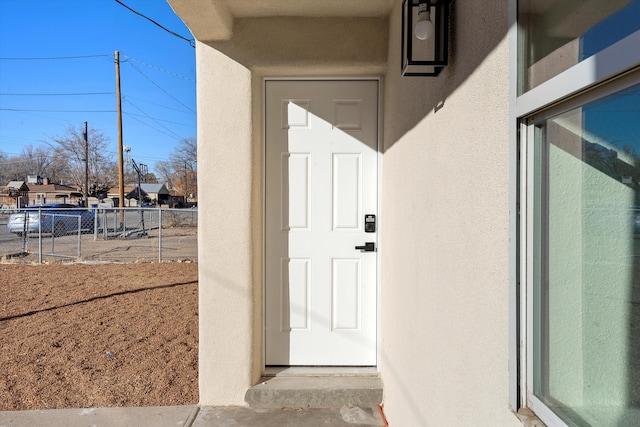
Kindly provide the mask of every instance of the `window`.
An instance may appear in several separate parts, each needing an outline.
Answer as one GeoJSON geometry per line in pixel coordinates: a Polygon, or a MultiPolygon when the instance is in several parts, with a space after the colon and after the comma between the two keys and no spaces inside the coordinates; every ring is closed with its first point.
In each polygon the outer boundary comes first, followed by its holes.
{"type": "Polygon", "coordinates": [[[514,304],[518,324],[514,336],[518,380],[513,393],[520,407],[530,408],[547,426],[640,426],[640,48],[640,0],[612,0],[608,2],[588,0],[512,0],[518,4],[518,50],[515,116],[513,126],[518,129],[518,155],[512,156],[518,175],[513,211],[518,211],[518,244],[514,256],[519,284],[514,304]]]}
{"type": "Polygon", "coordinates": [[[520,57],[522,61],[519,90],[520,94],[535,87],[638,30],[640,11],[640,0],[519,0],[518,5],[518,22],[521,29],[520,57]]]}
{"type": "Polygon", "coordinates": [[[568,426],[640,426],[640,84],[600,99],[532,123],[529,132],[532,137],[532,190],[531,194],[533,239],[532,279],[530,320],[532,328],[529,397],[550,409],[568,426]]]}

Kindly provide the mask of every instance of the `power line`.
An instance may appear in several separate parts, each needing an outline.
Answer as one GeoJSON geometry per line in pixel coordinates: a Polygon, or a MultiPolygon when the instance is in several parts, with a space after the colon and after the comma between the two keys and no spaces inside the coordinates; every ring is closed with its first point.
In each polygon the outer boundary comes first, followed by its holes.
{"type": "Polygon", "coordinates": [[[136,114],[127,111],[123,112],[129,116],[140,117],[145,117],[153,120],[157,122],[162,122],[174,124],[182,126],[185,126],[190,127],[194,125],[192,124],[179,122],[165,119],[161,119],[153,117],[147,114],[129,101],[126,102],[128,102],[133,106],[143,113],[144,114],[136,114]]]}
{"type": "Polygon", "coordinates": [[[35,161],[40,161],[51,160],[53,156],[47,155],[35,156],[27,158],[22,158],[23,154],[17,154],[11,157],[6,160],[0,160],[0,164],[7,165],[13,165],[25,163],[29,163],[35,161]]]}
{"type": "Polygon", "coordinates": [[[26,112],[37,112],[60,113],[115,113],[115,110],[58,110],[36,109],[26,109],[4,108],[0,108],[0,111],[26,112]]]}
{"type": "MultiPolygon", "coordinates": [[[[146,113],[139,107],[135,104],[133,102],[129,101],[129,105],[130,104],[148,118],[152,120],[162,127],[168,132],[169,132],[174,135],[177,139],[180,139],[180,135],[179,135],[161,123],[160,122],[160,121],[155,119],[146,113]]],[[[160,132],[157,128],[156,130],[160,132]]]]}
{"type": "Polygon", "coordinates": [[[183,138],[174,133],[172,136],[171,134],[154,127],[147,123],[141,120],[134,115],[130,115],[130,114],[125,112],[124,114],[131,117],[131,119],[135,120],[144,125],[158,132],[176,140],[179,141],[183,138]]]}
{"type": "Polygon", "coordinates": [[[114,92],[88,92],[86,93],[0,93],[0,96],[83,96],[104,95],[114,95],[114,92]]]}
{"type": "MultiPolygon", "coordinates": [[[[157,157],[147,156],[140,154],[136,154],[136,158],[152,161],[163,161],[167,160],[167,158],[157,157]]],[[[115,151],[105,151],[105,154],[110,154],[115,156],[118,153],[115,151]]]]}
{"type": "Polygon", "coordinates": [[[130,62],[127,61],[127,63],[145,78],[163,92],[170,97],[179,104],[186,108],[190,111],[195,113],[195,111],[190,108],[186,105],[180,101],[164,89],[147,76],[136,66],[130,62]]]}
{"type": "MultiPolygon", "coordinates": [[[[4,140],[8,139],[21,140],[29,142],[33,141],[33,139],[31,138],[26,138],[14,136],[8,136],[2,135],[1,137],[0,135],[0,139],[4,141],[1,142],[8,143],[4,140]]],[[[14,143],[17,144],[19,143],[14,143]]]]}
{"type": "MultiPolygon", "coordinates": [[[[188,81],[194,82],[194,80],[172,71],[164,69],[155,65],[147,63],[136,58],[127,56],[125,61],[130,63],[131,67],[179,104],[185,108],[191,113],[195,113],[195,111],[172,95],[145,74],[137,67],[129,61],[133,61],[145,66],[188,81]]],[[[0,96],[87,96],[110,95],[114,95],[114,92],[87,92],[85,93],[0,93],[0,96]]],[[[114,57],[110,54],[108,55],[93,55],[71,56],[45,57],[2,58],[6,60],[57,60],[86,58],[103,57],[114,57]]],[[[85,112],[85,111],[67,110],[52,110],[30,109],[20,109],[0,108],[0,110],[5,111],[38,112],[58,112],[62,113],[85,112]]],[[[86,111],[87,112],[111,112],[99,110],[100,111],[86,111]]],[[[159,104],[154,104],[166,108],[171,109],[171,107],[163,106],[159,104]]],[[[187,111],[174,109],[176,111],[187,111]]]]}
{"type": "MultiPolygon", "coordinates": [[[[114,113],[114,110],[56,110],[34,109],[24,109],[4,108],[0,108],[0,111],[25,112],[37,112],[60,113],[114,113]]],[[[193,126],[192,124],[184,123],[179,122],[165,119],[161,119],[150,116],[130,101],[125,101],[130,103],[134,107],[139,110],[143,114],[138,114],[127,112],[125,112],[128,116],[145,117],[150,119],[156,122],[160,125],[164,127],[160,122],[164,122],[184,126],[193,126]]]]}
{"type": "Polygon", "coordinates": [[[177,73],[161,68],[152,64],[149,64],[139,60],[133,57],[127,56],[125,56],[126,60],[132,60],[138,63],[154,69],[168,74],[177,77],[181,78],[188,81],[195,82],[192,78],[186,77],[177,73]]]}
{"type": "Polygon", "coordinates": [[[0,57],[0,60],[60,60],[77,59],[81,59],[101,57],[111,57],[114,55],[108,54],[101,54],[99,55],[93,55],[71,56],[45,57],[0,57]]]}
{"type": "Polygon", "coordinates": [[[137,100],[145,103],[154,105],[158,107],[175,111],[183,113],[190,114],[195,113],[192,111],[187,111],[185,110],[167,106],[157,103],[146,100],[145,99],[129,95],[125,95],[123,98],[123,101],[128,102],[128,98],[136,99],[137,100]]]}
{"type": "Polygon", "coordinates": [[[152,19],[146,16],[141,13],[136,11],[118,0],[115,0],[116,2],[137,15],[142,17],[142,18],[146,19],[165,31],[172,35],[188,42],[191,46],[191,47],[195,48],[195,43],[193,39],[189,39],[182,36],[168,29],[152,19]]]}

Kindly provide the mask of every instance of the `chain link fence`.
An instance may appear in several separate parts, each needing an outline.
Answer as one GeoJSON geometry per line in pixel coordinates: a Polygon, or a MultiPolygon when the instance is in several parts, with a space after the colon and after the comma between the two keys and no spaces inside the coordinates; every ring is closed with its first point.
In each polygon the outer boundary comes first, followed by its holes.
{"type": "Polygon", "coordinates": [[[198,214],[197,209],[121,208],[97,208],[93,209],[77,208],[57,209],[37,207],[31,207],[15,212],[0,213],[0,259],[5,262],[26,262],[33,263],[73,261],[133,262],[168,261],[197,261],[197,232],[198,214]]]}

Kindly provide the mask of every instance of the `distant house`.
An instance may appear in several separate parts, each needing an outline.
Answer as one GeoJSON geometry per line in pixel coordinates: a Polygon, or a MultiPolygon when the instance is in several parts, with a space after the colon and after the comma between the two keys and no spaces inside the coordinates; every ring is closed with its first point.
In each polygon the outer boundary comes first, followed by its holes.
{"type": "Polygon", "coordinates": [[[133,189],[125,194],[125,199],[129,200],[129,206],[133,206],[137,206],[137,204],[133,205],[131,203],[131,201],[138,203],[141,199],[144,203],[144,201],[148,200],[148,194],[138,186],[135,186],[133,189]]]}
{"type": "Polygon", "coordinates": [[[41,184],[39,183],[28,183],[28,205],[35,205],[47,203],[60,203],[81,204],[83,199],[83,194],[80,188],[61,184],[49,183],[48,179],[44,179],[41,184]]]}
{"type": "Polygon", "coordinates": [[[136,190],[137,186],[133,185],[130,185],[123,188],[125,199],[124,203],[119,203],[119,187],[113,187],[108,190],[107,197],[113,200],[115,207],[124,207],[137,206],[136,199],[133,200],[133,206],[131,203],[131,197],[126,197],[136,190]]]}
{"type": "Polygon", "coordinates": [[[181,208],[185,206],[185,199],[184,195],[182,195],[178,194],[175,190],[172,190],[168,199],[166,203],[169,207],[174,208],[181,208]]]}
{"type": "Polygon", "coordinates": [[[4,209],[19,208],[28,204],[28,191],[29,189],[27,185],[24,181],[10,181],[6,186],[0,187],[0,208],[4,209]]]}
{"type": "MultiPolygon", "coordinates": [[[[140,187],[143,200],[159,204],[167,204],[169,199],[169,191],[164,184],[141,184],[140,187]]],[[[124,195],[126,200],[124,204],[125,207],[129,207],[138,206],[138,185],[134,184],[126,184],[124,188],[124,195]]],[[[119,200],[119,187],[113,187],[108,190],[107,196],[115,200],[119,200]]]]}
{"type": "Polygon", "coordinates": [[[5,188],[17,190],[24,193],[25,197],[27,192],[28,192],[28,188],[27,184],[23,181],[10,181],[5,188]]]}
{"type": "Polygon", "coordinates": [[[159,204],[166,204],[168,201],[170,193],[165,184],[161,184],[155,183],[154,184],[148,183],[142,183],[140,186],[141,190],[146,193],[149,198],[151,202],[159,204]]]}
{"type": "Polygon", "coordinates": [[[48,179],[42,179],[38,176],[36,180],[29,176],[29,181],[11,181],[4,187],[0,187],[0,207],[17,208],[24,206],[48,203],[60,203],[81,204],[83,197],[82,191],[77,187],[60,184],[49,183],[48,179]]]}

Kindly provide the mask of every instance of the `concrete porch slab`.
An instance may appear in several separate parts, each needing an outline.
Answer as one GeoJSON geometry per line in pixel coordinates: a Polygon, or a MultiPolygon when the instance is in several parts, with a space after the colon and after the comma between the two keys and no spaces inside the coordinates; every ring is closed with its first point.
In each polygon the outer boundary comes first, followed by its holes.
{"type": "Polygon", "coordinates": [[[376,408],[342,407],[338,408],[276,409],[259,409],[243,407],[199,407],[194,405],[175,407],[124,407],[13,411],[0,411],[0,426],[7,427],[144,427],[313,427],[323,426],[344,427],[371,427],[384,425],[379,412],[376,408]]]}
{"type": "Polygon", "coordinates": [[[328,409],[324,408],[306,409],[260,409],[240,407],[228,407],[224,408],[212,407],[203,407],[200,412],[192,427],[239,427],[243,426],[248,427],[252,426],[269,427],[314,427],[321,426],[344,427],[378,427],[384,425],[376,408],[338,408],[328,409]]]}
{"type": "Polygon", "coordinates": [[[383,391],[380,377],[364,376],[277,376],[275,377],[264,377],[260,383],[248,390],[245,395],[245,400],[252,408],[340,408],[345,406],[364,407],[375,407],[382,402],[383,391]]]}
{"type": "Polygon", "coordinates": [[[80,427],[95,426],[104,427],[155,426],[159,427],[170,426],[181,426],[186,427],[191,426],[200,409],[195,405],[187,406],[141,407],[80,408],[76,409],[64,409],[17,411],[6,411],[0,412],[0,426],[23,427],[80,427]]]}

